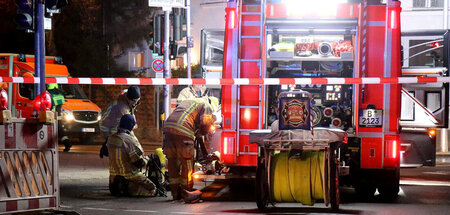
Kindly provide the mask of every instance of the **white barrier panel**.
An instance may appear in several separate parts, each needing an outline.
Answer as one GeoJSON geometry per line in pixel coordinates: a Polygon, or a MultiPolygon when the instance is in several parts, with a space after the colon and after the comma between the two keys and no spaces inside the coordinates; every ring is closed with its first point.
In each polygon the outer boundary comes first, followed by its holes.
{"type": "Polygon", "coordinates": [[[59,190],[58,167],[58,155],[57,122],[54,124],[46,125],[39,123],[35,120],[13,118],[12,124],[0,125],[0,214],[5,213],[25,212],[36,210],[53,209],[57,210],[59,207],[59,190]]]}
{"type": "MultiPolygon", "coordinates": [[[[110,85],[186,85],[191,83],[195,85],[289,85],[312,84],[395,84],[426,83],[446,83],[450,82],[450,77],[409,77],[387,78],[380,77],[358,78],[236,78],[214,79],[197,79],[175,78],[170,78],[166,79],[162,78],[60,78],[48,77],[46,79],[46,83],[72,84],[87,84],[110,85]]],[[[0,77],[0,82],[11,83],[38,83],[41,81],[37,78],[32,78],[0,77]]]]}

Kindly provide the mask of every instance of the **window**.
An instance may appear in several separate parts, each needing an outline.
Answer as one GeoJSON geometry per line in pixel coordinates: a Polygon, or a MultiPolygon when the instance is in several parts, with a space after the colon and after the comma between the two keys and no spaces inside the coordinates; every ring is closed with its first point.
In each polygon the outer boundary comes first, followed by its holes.
{"type": "MultiPolygon", "coordinates": [[[[402,112],[401,110],[401,115],[400,119],[402,120],[409,121],[414,121],[414,117],[415,109],[414,110],[415,105],[412,99],[408,96],[403,93],[402,92],[401,102],[401,106],[402,112]],[[403,111],[405,110],[413,110],[411,111],[403,111]]],[[[413,96],[415,96],[415,93],[413,92],[408,92],[413,96]]]]}
{"type": "Polygon", "coordinates": [[[59,85],[59,87],[64,95],[65,98],[74,99],[89,99],[79,85],[69,84],[61,84],[63,85],[59,85]]]}
{"type": "Polygon", "coordinates": [[[426,92],[426,106],[430,111],[434,112],[440,109],[441,107],[441,93],[439,92],[426,92]]]}
{"type": "Polygon", "coordinates": [[[204,66],[222,66],[223,58],[223,52],[224,44],[223,40],[224,36],[224,31],[222,30],[202,30],[202,50],[201,57],[203,58],[202,61],[204,66]]]}
{"type": "MultiPolygon", "coordinates": [[[[437,41],[438,39],[434,40],[410,40],[409,43],[409,47],[415,47],[409,49],[409,66],[421,66],[438,67],[443,66],[443,48],[437,48],[437,49],[431,46],[429,42],[433,41],[437,41]]],[[[442,44],[442,41],[439,41],[439,44],[442,44]]]]}
{"type": "MultiPolygon", "coordinates": [[[[35,88],[38,85],[26,83],[22,83],[18,85],[19,89],[19,95],[22,97],[32,100],[36,97],[36,93],[35,88]]],[[[23,67],[16,66],[17,69],[19,69],[19,74],[25,78],[34,78],[34,72],[26,69],[21,68],[23,67]]]]}
{"type": "Polygon", "coordinates": [[[444,2],[444,0],[413,0],[413,8],[443,8],[444,2]]]}
{"type": "Polygon", "coordinates": [[[130,52],[129,55],[129,60],[130,70],[134,70],[136,69],[145,67],[145,54],[143,53],[130,52]]]}
{"type": "Polygon", "coordinates": [[[27,98],[31,100],[33,100],[35,97],[35,91],[34,89],[35,85],[33,84],[25,84],[21,83],[20,85],[19,83],[19,92],[20,96],[27,98]]]}

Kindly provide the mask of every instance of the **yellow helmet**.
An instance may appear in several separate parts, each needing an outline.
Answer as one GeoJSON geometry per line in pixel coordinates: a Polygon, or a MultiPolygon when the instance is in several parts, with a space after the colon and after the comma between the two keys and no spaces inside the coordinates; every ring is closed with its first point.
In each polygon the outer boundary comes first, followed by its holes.
{"type": "Polygon", "coordinates": [[[215,97],[208,97],[209,102],[211,109],[212,107],[213,112],[217,111],[219,107],[219,102],[217,98],[215,97]]]}

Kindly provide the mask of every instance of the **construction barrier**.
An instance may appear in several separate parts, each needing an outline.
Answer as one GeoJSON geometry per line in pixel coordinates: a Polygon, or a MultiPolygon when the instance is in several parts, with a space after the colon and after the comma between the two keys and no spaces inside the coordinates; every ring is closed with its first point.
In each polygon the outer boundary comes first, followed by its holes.
{"type": "Polygon", "coordinates": [[[10,213],[49,209],[53,209],[57,210],[59,207],[59,197],[58,160],[57,123],[48,125],[42,124],[35,120],[20,118],[13,118],[13,122],[9,124],[0,125],[0,214],[5,213],[10,213]]]}
{"type": "MultiPolygon", "coordinates": [[[[198,79],[176,78],[170,78],[166,79],[162,78],[64,78],[48,77],[45,81],[46,83],[71,84],[88,84],[111,85],[193,85],[191,84],[198,85],[306,85],[347,84],[400,84],[423,83],[446,83],[450,82],[450,77],[409,77],[387,78],[372,77],[368,78],[235,78],[213,79],[198,79]]],[[[40,82],[39,78],[15,77],[0,77],[0,82],[11,83],[38,83],[40,82]]]]}

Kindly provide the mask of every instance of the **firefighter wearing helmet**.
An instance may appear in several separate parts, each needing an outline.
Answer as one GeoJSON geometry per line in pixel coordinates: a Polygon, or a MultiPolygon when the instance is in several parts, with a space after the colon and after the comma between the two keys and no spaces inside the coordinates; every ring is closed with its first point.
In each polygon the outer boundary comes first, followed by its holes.
{"type": "Polygon", "coordinates": [[[111,194],[118,196],[129,196],[152,197],[156,195],[156,189],[154,184],[143,173],[141,169],[146,166],[148,160],[144,153],[142,146],[132,132],[136,127],[135,117],[130,114],[125,114],[120,120],[117,133],[114,134],[107,139],[107,146],[109,153],[109,168],[110,172],[109,187],[111,194]]]}
{"type": "MultiPolygon", "coordinates": [[[[212,113],[218,109],[218,100],[214,97],[203,97],[201,98],[193,98],[182,101],[175,109],[165,122],[163,130],[164,134],[163,143],[163,149],[168,159],[168,164],[171,192],[174,200],[179,200],[183,197],[187,203],[188,193],[193,190],[193,181],[192,177],[195,151],[194,142],[196,137],[207,135],[211,131],[211,127],[214,126],[215,117],[212,113]]],[[[199,197],[195,200],[200,200],[199,197]]]]}

